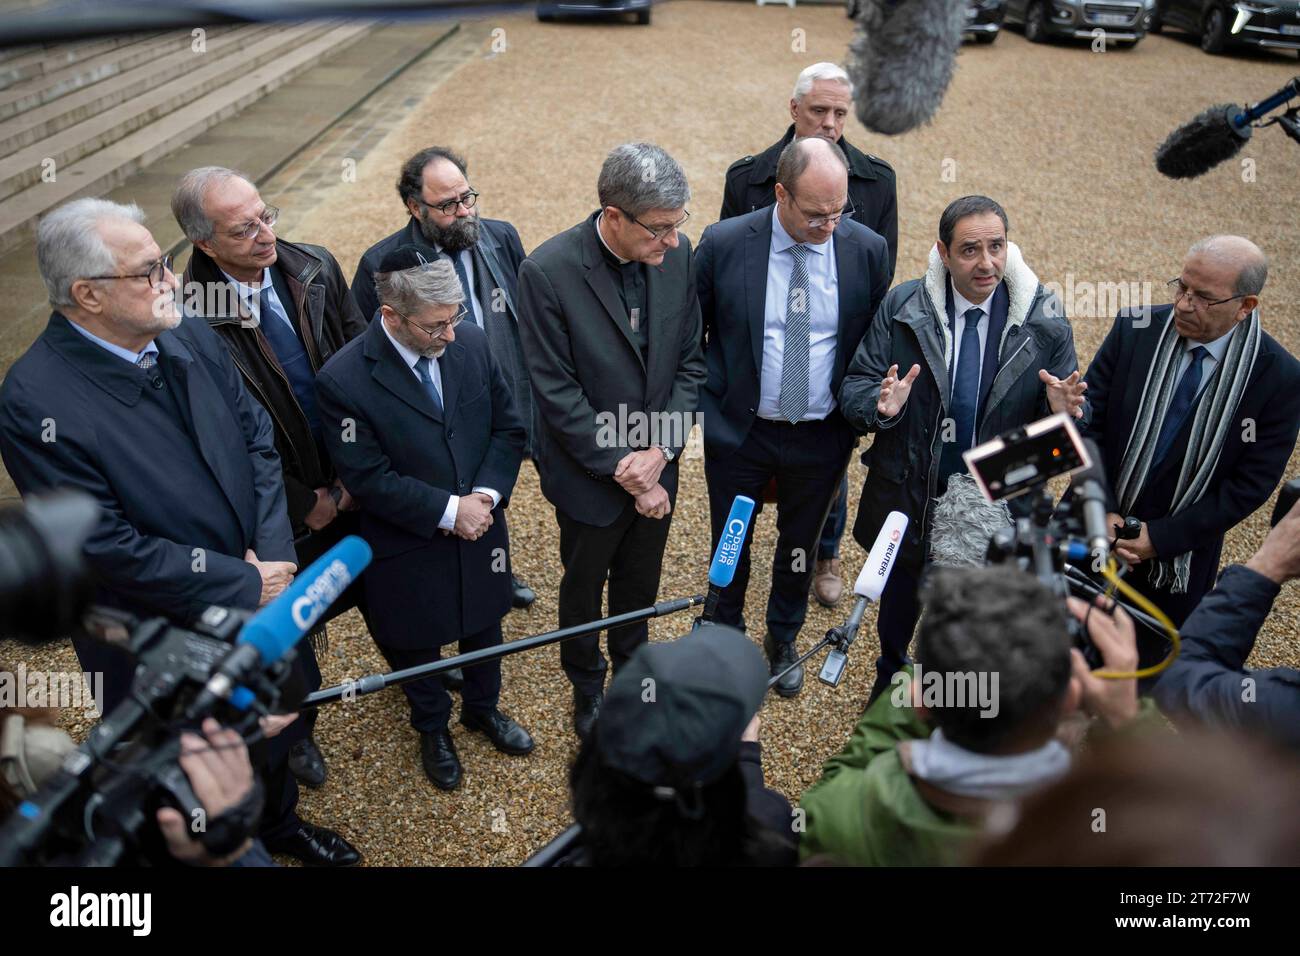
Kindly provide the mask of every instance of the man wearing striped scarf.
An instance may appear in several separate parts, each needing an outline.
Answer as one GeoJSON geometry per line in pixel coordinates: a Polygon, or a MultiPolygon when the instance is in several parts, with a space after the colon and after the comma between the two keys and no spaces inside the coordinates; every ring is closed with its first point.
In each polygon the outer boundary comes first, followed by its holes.
{"type": "MultiPolygon", "coordinates": [[[[1225,533],[1269,500],[1284,472],[1300,427],[1300,363],[1262,329],[1260,297],[1267,275],[1267,260],[1249,239],[1225,235],[1206,238],[1191,246],[1179,276],[1169,282],[1174,304],[1122,311],[1085,375],[1094,415],[1084,432],[1099,443],[1111,488],[1110,522],[1119,526],[1128,515],[1142,521],[1139,537],[1118,543],[1117,554],[1134,567],[1127,578],[1180,625],[1214,583],[1225,533]]],[[[1143,649],[1143,665],[1158,660],[1165,650],[1157,644],[1143,649]]]]}

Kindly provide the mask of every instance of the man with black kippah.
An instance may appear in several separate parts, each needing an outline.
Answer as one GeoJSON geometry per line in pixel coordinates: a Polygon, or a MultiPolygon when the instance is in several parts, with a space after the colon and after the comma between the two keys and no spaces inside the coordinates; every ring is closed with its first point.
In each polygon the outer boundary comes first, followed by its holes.
{"type": "MultiPolygon", "coordinates": [[[[482,330],[466,319],[465,295],[451,262],[441,256],[430,262],[420,249],[405,245],[385,255],[375,276],[381,312],[364,334],[341,349],[318,375],[317,388],[327,444],[341,476],[361,507],[361,532],[375,553],[363,580],[375,642],[393,669],[405,669],[438,660],[442,645],[458,642],[461,653],[498,645],[502,639],[500,620],[510,609],[512,592],[505,509],[522,460],[525,435],[507,382],[482,330]]],[[[411,723],[421,735],[421,757],[426,776],[441,790],[457,788],[463,771],[448,729],[451,701],[441,679],[432,677],[402,685],[411,706],[411,723]]],[[[533,750],[531,735],[497,708],[501,679],[499,659],[465,668],[460,723],[485,734],[498,751],[520,756],[533,750]]]]}

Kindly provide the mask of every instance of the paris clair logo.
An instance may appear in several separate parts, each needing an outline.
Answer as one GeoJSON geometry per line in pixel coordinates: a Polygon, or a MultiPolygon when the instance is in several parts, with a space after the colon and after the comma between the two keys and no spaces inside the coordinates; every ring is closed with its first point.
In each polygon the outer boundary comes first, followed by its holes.
{"type": "Polygon", "coordinates": [[[735,564],[738,559],[745,534],[746,523],[737,517],[729,522],[720,542],[717,562],[722,565],[730,566],[735,564]]]}
{"type": "Polygon", "coordinates": [[[291,606],[291,614],[294,624],[303,630],[307,630],[318,620],[333,601],[337,599],[352,582],[352,577],[345,562],[336,559],[309,585],[303,595],[296,599],[291,606]]]}
{"type": "Polygon", "coordinates": [[[54,894],[51,898],[50,925],[56,927],[130,927],[134,936],[148,936],[151,931],[151,893],[81,893],[78,886],[73,885],[68,893],[54,894]]]}

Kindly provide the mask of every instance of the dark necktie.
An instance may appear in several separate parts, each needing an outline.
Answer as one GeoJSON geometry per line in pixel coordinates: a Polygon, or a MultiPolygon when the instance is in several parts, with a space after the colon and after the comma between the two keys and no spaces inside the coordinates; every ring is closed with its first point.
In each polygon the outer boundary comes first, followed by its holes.
{"type": "Polygon", "coordinates": [[[472,299],[471,287],[459,253],[447,253],[451,260],[462,288],[465,299],[464,304],[468,312],[468,318],[478,324],[477,314],[472,299]]]}
{"type": "Polygon", "coordinates": [[[966,311],[964,329],[962,334],[950,409],[955,424],[957,452],[972,448],[975,438],[981,368],[981,360],[979,336],[979,323],[984,314],[982,309],[974,307],[966,311]]]}
{"type": "Polygon", "coordinates": [[[143,370],[148,370],[154,367],[156,363],[156,353],[151,351],[141,354],[136,361],[137,366],[143,370]]]}
{"type": "Polygon", "coordinates": [[[422,357],[414,364],[418,376],[423,383],[432,400],[439,415],[443,415],[443,406],[441,394],[433,378],[431,366],[435,359],[428,357],[422,357]]]}
{"type": "Polygon", "coordinates": [[[809,278],[806,260],[808,249],[804,244],[797,244],[789,248],[794,260],[790,278],[786,307],[786,319],[778,409],[782,418],[790,423],[801,421],[807,413],[809,404],[810,332],[809,278]]]}
{"type": "Polygon", "coordinates": [[[272,286],[268,283],[263,285],[259,292],[259,316],[260,326],[289,382],[293,392],[314,436],[319,436],[321,428],[316,402],[315,385],[315,375],[308,356],[297,335],[287,322],[275,311],[270,302],[272,286]]]}
{"type": "Polygon", "coordinates": [[[1210,354],[1204,346],[1197,346],[1191,350],[1191,362],[1181,377],[1164,418],[1158,438],[1153,462],[1160,462],[1169,452],[1176,435],[1193,405],[1199,390],[1203,375],[1203,360],[1210,354]]]}

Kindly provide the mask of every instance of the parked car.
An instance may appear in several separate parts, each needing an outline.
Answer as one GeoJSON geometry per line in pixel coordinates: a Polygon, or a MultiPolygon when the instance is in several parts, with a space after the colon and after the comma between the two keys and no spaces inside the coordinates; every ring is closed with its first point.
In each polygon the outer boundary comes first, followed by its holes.
{"type": "Polygon", "coordinates": [[[549,22],[566,18],[613,18],[632,13],[637,24],[648,25],[651,19],[652,0],[539,0],[536,12],[538,21],[549,22]]]}
{"type": "Polygon", "coordinates": [[[1103,30],[1107,41],[1126,46],[1136,45],[1146,34],[1150,13],[1146,0],[1006,0],[1005,22],[1023,24],[1025,37],[1032,42],[1045,42],[1054,38],[1093,39],[1097,30],[1103,30]]]}
{"type": "Polygon", "coordinates": [[[1005,16],[1007,0],[967,0],[965,14],[966,18],[964,38],[973,38],[976,42],[990,44],[996,40],[1005,16]]]}
{"type": "Polygon", "coordinates": [[[1300,53],[1300,0],[1268,0],[1264,3],[1253,0],[1157,0],[1151,32],[1160,32],[1162,27],[1171,27],[1199,36],[1201,48],[1208,53],[1219,54],[1235,46],[1253,46],[1292,50],[1300,53]]]}

